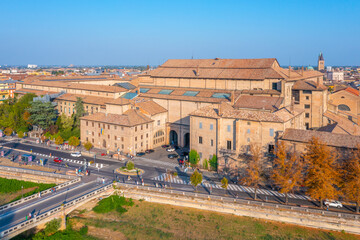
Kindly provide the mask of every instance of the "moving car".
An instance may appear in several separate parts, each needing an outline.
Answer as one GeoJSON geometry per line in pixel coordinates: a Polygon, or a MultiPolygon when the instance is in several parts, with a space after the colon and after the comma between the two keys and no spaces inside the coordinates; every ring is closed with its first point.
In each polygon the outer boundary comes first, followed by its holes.
{"type": "Polygon", "coordinates": [[[167,148],[171,146],[166,144],[161,146],[163,147],[161,148],[167,148]]]}
{"type": "Polygon", "coordinates": [[[331,207],[342,208],[343,207],[342,203],[339,201],[329,200],[325,200],[324,202],[324,206],[325,205],[329,207],[331,207]]]}
{"type": "Polygon", "coordinates": [[[173,159],[178,157],[178,155],[176,154],[170,154],[169,153],[168,158],[173,159]]]}
{"type": "Polygon", "coordinates": [[[146,151],[144,152],[148,154],[154,152],[154,150],[152,149],[151,149],[144,150],[146,151]]]}
{"type": "Polygon", "coordinates": [[[174,152],[175,150],[175,148],[167,148],[166,151],[170,152],[174,152]]]}
{"type": "Polygon", "coordinates": [[[62,163],[63,160],[60,158],[56,157],[55,159],[54,157],[54,162],[58,163],[62,163]]]}
{"type": "Polygon", "coordinates": [[[82,156],[80,152],[74,152],[70,154],[72,157],[81,157],[82,156]]]}
{"type": "Polygon", "coordinates": [[[135,153],[137,154],[135,155],[139,157],[145,155],[145,153],[143,152],[142,152],[135,153]]]}

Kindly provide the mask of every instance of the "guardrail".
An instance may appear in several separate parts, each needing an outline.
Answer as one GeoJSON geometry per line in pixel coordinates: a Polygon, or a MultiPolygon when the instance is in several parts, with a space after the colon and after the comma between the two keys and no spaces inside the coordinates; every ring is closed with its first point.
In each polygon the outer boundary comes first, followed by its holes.
{"type": "Polygon", "coordinates": [[[107,190],[112,187],[112,183],[110,183],[106,185],[91,192],[77,198],[69,202],[51,209],[38,216],[37,217],[20,223],[5,230],[0,233],[0,238],[3,238],[17,231],[26,227],[35,226],[37,222],[41,221],[46,218],[50,216],[54,215],[67,208],[69,208],[94,196],[107,190]]]}
{"type": "MultiPolygon", "coordinates": [[[[11,207],[24,203],[33,199],[38,198],[38,193],[36,193],[34,194],[29,196],[13,202],[0,206],[0,211],[2,211],[11,207]]],[[[81,179],[80,177],[77,177],[77,178],[66,182],[58,185],[54,187],[55,191],[66,187],[70,185],[81,181],[81,179]]],[[[50,188],[40,192],[41,196],[51,193],[52,189],[50,188]]]]}
{"type": "Polygon", "coordinates": [[[32,174],[36,175],[52,177],[67,179],[73,179],[78,178],[75,176],[67,175],[56,173],[46,172],[37,170],[33,170],[20,168],[5,166],[1,166],[0,164],[0,170],[10,171],[15,172],[32,174]]]}
{"type": "Polygon", "coordinates": [[[360,215],[356,214],[336,212],[332,211],[327,211],[319,209],[315,209],[306,207],[291,206],[287,205],[271,203],[251,200],[239,199],[214,195],[210,195],[201,193],[186,192],[177,190],[166,189],[160,188],[129,184],[117,182],[117,185],[133,188],[156,192],[161,192],[169,194],[200,198],[206,200],[212,200],[225,202],[230,203],[249,205],[255,206],[272,208],[286,210],[297,211],[303,213],[319,214],[324,216],[342,218],[354,220],[360,220],[360,215]]]}

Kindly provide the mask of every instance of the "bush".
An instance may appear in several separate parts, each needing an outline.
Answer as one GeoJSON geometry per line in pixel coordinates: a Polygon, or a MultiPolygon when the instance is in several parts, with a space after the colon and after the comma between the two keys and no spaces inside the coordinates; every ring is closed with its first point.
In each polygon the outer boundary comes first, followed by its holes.
{"type": "Polygon", "coordinates": [[[70,146],[74,146],[75,147],[79,145],[80,143],[80,141],[78,137],[74,136],[73,136],[71,137],[70,137],[68,141],[70,146]]]}
{"type": "Polygon", "coordinates": [[[83,228],[82,226],[79,232],[81,235],[87,235],[88,231],[88,227],[87,226],[83,226],[83,228]]]}
{"type": "Polygon", "coordinates": [[[132,161],[128,161],[126,165],[127,170],[133,170],[135,167],[134,163],[132,161]]]}
{"type": "Polygon", "coordinates": [[[203,162],[203,168],[207,170],[209,166],[209,163],[207,159],[206,158],[203,162]]]}
{"type": "Polygon", "coordinates": [[[195,167],[198,163],[200,159],[199,155],[196,150],[191,150],[189,153],[189,161],[192,167],[195,167]]]}
{"type": "Polygon", "coordinates": [[[63,144],[64,141],[62,137],[60,136],[61,135],[57,136],[55,140],[55,144],[59,145],[63,144]]]}
{"type": "Polygon", "coordinates": [[[24,133],[21,131],[18,132],[18,137],[21,138],[25,137],[24,136],[24,133]]]}
{"type": "Polygon", "coordinates": [[[88,141],[83,144],[86,150],[89,151],[90,151],[93,146],[94,145],[90,142],[88,141]]]}
{"type": "Polygon", "coordinates": [[[122,206],[133,206],[134,203],[131,198],[127,200],[125,197],[120,196],[116,195],[113,195],[109,197],[101,200],[98,203],[93,209],[94,212],[99,213],[107,213],[113,211],[115,211],[121,214],[127,212],[127,210],[122,206]]]}
{"type": "Polygon", "coordinates": [[[12,129],[8,127],[9,128],[5,128],[4,132],[6,136],[8,136],[12,135],[13,130],[12,129]]]}
{"type": "Polygon", "coordinates": [[[214,154],[212,158],[209,162],[210,166],[212,170],[217,171],[218,162],[217,161],[217,156],[214,154]]]}

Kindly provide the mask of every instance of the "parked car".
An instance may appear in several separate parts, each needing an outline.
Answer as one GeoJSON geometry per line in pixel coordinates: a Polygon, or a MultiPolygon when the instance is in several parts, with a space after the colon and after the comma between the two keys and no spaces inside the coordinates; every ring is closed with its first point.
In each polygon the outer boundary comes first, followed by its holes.
{"type": "Polygon", "coordinates": [[[70,154],[72,157],[81,157],[82,156],[80,152],[74,152],[70,154]]]}
{"type": "Polygon", "coordinates": [[[106,156],[108,154],[104,153],[101,153],[101,156],[106,156]]]}
{"type": "Polygon", "coordinates": [[[62,163],[63,160],[60,158],[56,157],[56,159],[55,157],[53,161],[57,163],[62,163]]]}
{"type": "Polygon", "coordinates": [[[176,154],[170,154],[169,153],[168,158],[173,159],[177,158],[179,156],[176,154]]]}
{"type": "Polygon", "coordinates": [[[175,150],[175,148],[167,148],[166,151],[170,152],[174,152],[175,150]]]}
{"type": "Polygon", "coordinates": [[[339,201],[329,200],[325,200],[324,202],[324,206],[325,205],[329,207],[331,207],[342,208],[343,207],[342,203],[339,201]]]}
{"type": "Polygon", "coordinates": [[[161,148],[167,148],[171,146],[166,144],[161,146],[163,147],[161,148]]]}
{"type": "Polygon", "coordinates": [[[177,145],[175,145],[172,147],[176,150],[180,149],[181,148],[177,145]]]}
{"type": "Polygon", "coordinates": [[[145,153],[143,152],[142,152],[135,153],[137,154],[135,155],[139,157],[145,155],[145,153]]]}
{"type": "Polygon", "coordinates": [[[152,149],[148,149],[144,151],[146,152],[144,153],[148,154],[154,152],[154,150],[152,149]]]}

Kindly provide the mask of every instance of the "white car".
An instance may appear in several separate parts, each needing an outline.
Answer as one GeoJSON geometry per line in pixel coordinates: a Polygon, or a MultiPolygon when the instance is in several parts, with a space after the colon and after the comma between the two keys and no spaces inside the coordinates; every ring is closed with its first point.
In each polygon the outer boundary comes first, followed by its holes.
{"type": "Polygon", "coordinates": [[[74,152],[70,154],[72,155],[70,156],[75,157],[81,157],[82,156],[80,152],[74,152]]]}
{"type": "Polygon", "coordinates": [[[174,152],[175,150],[175,148],[167,148],[166,151],[170,152],[174,152]]]}
{"type": "Polygon", "coordinates": [[[331,207],[342,208],[343,206],[341,202],[340,201],[326,200],[324,202],[325,207],[326,206],[331,207]]]}

